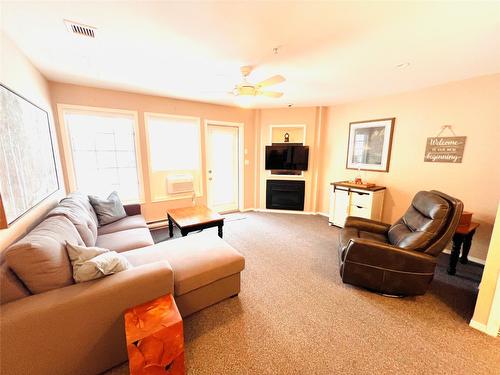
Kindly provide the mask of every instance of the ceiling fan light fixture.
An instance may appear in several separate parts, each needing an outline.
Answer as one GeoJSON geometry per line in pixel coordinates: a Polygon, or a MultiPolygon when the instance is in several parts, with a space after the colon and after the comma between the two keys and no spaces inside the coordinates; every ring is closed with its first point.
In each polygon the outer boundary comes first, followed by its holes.
{"type": "Polygon", "coordinates": [[[240,68],[243,78],[243,82],[235,85],[232,91],[227,92],[235,97],[235,103],[241,107],[248,107],[252,105],[254,101],[253,97],[260,96],[272,98],[280,98],[283,96],[283,92],[262,90],[262,88],[275,85],[284,82],[285,78],[279,74],[268,78],[256,84],[251,83],[247,81],[247,77],[253,68],[252,66],[244,66],[240,68]]]}
{"type": "Polygon", "coordinates": [[[241,85],[237,87],[237,91],[238,95],[243,96],[255,96],[256,94],[256,90],[254,86],[248,85],[241,85]]]}
{"type": "Polygon", "coordinates": [[[239,96],[235,96],[235,101],[238,106],[244,108],[249,108],[253,106],[254,102],[253,96],[247,95],[237,95],[239,96]]]}

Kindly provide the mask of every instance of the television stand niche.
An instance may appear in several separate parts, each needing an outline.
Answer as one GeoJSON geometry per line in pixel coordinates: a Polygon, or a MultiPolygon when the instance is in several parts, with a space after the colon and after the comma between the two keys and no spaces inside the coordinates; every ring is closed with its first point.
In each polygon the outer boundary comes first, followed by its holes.
{"type": "Polygon", "coordinates": [[[302,171],[300,170],[271,170],[271,174],[274,175],[293,175],[298,176],[302,175],[302,171]]]}

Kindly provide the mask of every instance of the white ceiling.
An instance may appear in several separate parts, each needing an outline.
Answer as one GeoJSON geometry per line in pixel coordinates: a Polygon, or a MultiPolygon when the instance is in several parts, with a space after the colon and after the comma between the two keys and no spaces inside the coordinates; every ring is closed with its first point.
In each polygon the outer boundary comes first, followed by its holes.
{"type": "Polygon", "coordinates": [[[251,64],[256,66],[249,80],[255,82],[275,74],[284,75],[287,81],[270,89],[285,91],[281,99],[255,98],[254,107],[327,105],[416,89],[445,82],[500,72],[500,2],[206,2],[1,2],[1,27],[49,80],[224,104],[235,104],[234,98],[225,93],[240,81],[239,66],[251,64]],[[97,38],[93,40],[69,35],[62,20],[67,19],[97,27],[97,38]],[[410,67],[400,69],[395,66],[410,61],[410,67]],[[272,49],[280,45],[279,53],[274,55],[272,49]]]}

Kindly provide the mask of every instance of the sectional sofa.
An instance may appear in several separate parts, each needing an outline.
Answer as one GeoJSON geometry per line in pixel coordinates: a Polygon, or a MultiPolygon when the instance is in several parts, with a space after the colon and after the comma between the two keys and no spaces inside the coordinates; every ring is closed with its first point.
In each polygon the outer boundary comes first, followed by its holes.
{"type": "Polygon", "coordinates": [[[167,294],[173,294],[182,316],[186,316],[229,297],[237,295],[240,290],[240,273],[244,268],[244,257],[214,233],[201,233],[157,244],[154,243],[138,205],[125,206],[128,217],[99,228],[96,216],[85,194],[74,193],[61,201],[44,220],[24,237],[0,254],[0,333],[0,364],[2,374],[97,374],[127,360],[123,319],[123,312],[128,308],[167,294]],[[65,250],[66,242],[82,245],[103,247],[122,253],[134,267],[129,270],[97,280],[75,284],[72,277],[72,269],[65,250]]]}

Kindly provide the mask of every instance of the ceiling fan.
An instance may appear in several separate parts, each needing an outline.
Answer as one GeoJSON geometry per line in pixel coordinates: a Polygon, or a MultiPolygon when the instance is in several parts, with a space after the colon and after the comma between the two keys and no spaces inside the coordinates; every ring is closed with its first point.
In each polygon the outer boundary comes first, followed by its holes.
{"type": "Polygon", "coordinates": [[[267,91],[263,90],[263,88],[278,84],[285,81],[284,77],[280,75],[275,75],[258,83],[254,84],[250,83],[247,79],[253,68],[252,66],[243,66],[240,68],[243,78],[243,82],[239,84],[236,84],[234,88],[230,93],[235,96],[265,96],[275,98],[279,98],[284,95],[282,92],[272,91],[267,91]]]}

